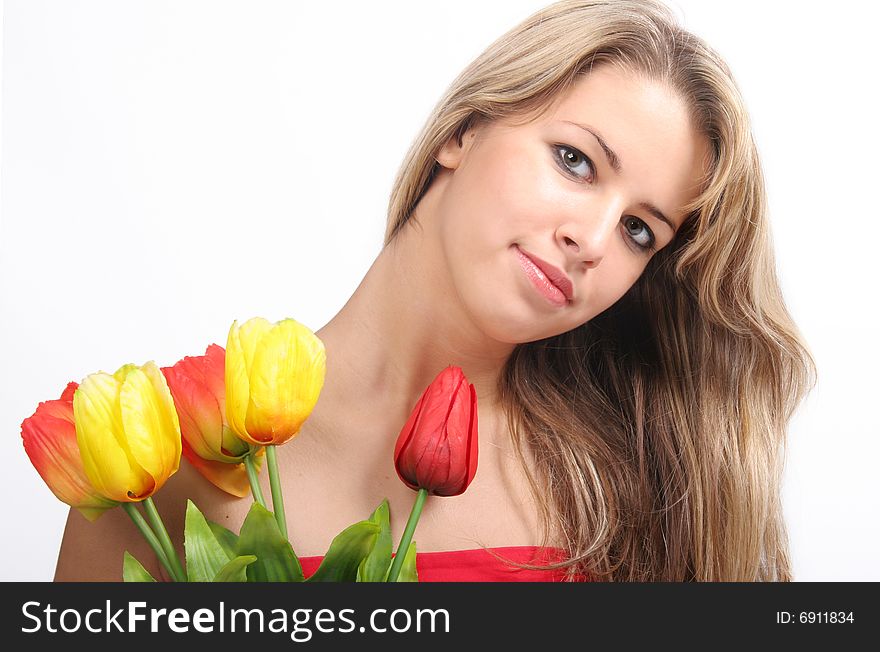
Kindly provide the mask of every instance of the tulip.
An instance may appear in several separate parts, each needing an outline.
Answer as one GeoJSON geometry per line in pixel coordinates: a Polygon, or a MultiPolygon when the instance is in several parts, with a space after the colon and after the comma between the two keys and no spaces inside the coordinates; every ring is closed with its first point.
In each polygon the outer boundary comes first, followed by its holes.
{"type": "Polygon", "coordinates": [[[178,469],[182,446],[179,421],[168,385],[160,369],[151,361],[141,367],[128,363],[112,374],[97,372],[86,377],[74,394],[73,403],[77,440],[86,474],[94,487],[103,495],[120,502],[173,578],[178,581],[185,581],[185,573],[165,527],[151,498],[178,469]],[[135,507],[134,502],[143,502],[152,531],[135,507]]]}
{"type": "Polygon", "coordinates": [[[462,494],[471,483],[476,473],[478,452],[477,404],[475,390],[459,367],[450,366],[443,370],[424,391],[398,437],[394,453],[394,462],[397,473],[403,482],[418,493],[389,572],[387,581],[396,582],[413,535],[428,493],[440,496],[456,496],[462,494]]]}
{"type": "MultiPolygon", "coordinates": [[[[286,524],[275,447],[288,441],[297,435],[302,425],[314,408],[323,385],[326,365],[324,344],[309,329],[291,318],[273,324],[262,318],[253,318],[241,325],[233,322],[228,335],[225,367],[226,389],[226,410],[230,427],[241,438],[255,445],[267,446],[266,451],[275,517],[282,535],[287,536],[286,524]]],[[[255,501],[265,506],[252,460],[253,456],[247,455],[245,461],[255,501]]]]}
{"type": "Polygon", "coordinates": [[[231,495],[242,497],[250,492],[248,476],[244,464],[244,456],[251,452],[252,446],[236,436],[228,425],[225,407],[225,350],[216,344],[210,344],[203,356],[185,357],[171,367],[162,368],[176,407],[182,435],[182,454],[206,479],[231,495]]]}
{"type": "Polygon", "coordinates": [[[326,363],[323,343],[308,328],[290,318],[273,324],[262,318],[252,318],[240,326],[235,321],[229,332],[226,353],[226,410],[230,426],[239,437],[256,445],[280,445],[294,437],[315,406],[324,381],[326,363]]]}
{"type": "Polygon", "coordinates": [[[395,467],[401,480],[413,490],[426,489],[429,493],[441,496],[455,496],[464,492],[475,476],[478,456],[477,417],[477,405],[474,387],[467,380],[460,368],[451,366],[443,370],[425,390],[399,435],[394,454],[395,467]]]}
{"type": "Polygon", "coordinates": [[[21,434],[25,450],[32,463],[46,484],[58,499],[76,509],[88,520],[94,521],[107,510],[117,506],[117,502],[108,499],[97,492],[87,478],[77,444],[74,420],[73,397],[78,383],[70,382],[59,399],[42,402],[37,406],[35,413],[21,423],[21,434]]]}
{"type": "Polygon", "coordinates": [[[179,422],[171,394],[163,375],[155,363],[149,362],[141,367],[131,364],[124,365],[113,375],[101,372],[86,377],[75,392],[73,400],[77,440],[87,476],[94,487],[103,495],[117,501],[139,502],[155,493],[178,468],[181,451],[181,438],[179,422]]]}

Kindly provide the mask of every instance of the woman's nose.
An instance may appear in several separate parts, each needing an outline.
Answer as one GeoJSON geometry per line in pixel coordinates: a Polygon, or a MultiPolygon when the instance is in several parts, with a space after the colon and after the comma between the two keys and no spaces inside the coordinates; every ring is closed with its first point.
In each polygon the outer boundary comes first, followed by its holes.
{"type": "Polygon", "coordinates": [[[557,231],[557,237],[570,262],[584,263],[588,268],[595,267],[600,264],[612,243],[618,229],[622,207],[616,202],[611,202],[600,210],[593,210],[589,216],[578,219],[572,219],[561,225],[557,231]]]}

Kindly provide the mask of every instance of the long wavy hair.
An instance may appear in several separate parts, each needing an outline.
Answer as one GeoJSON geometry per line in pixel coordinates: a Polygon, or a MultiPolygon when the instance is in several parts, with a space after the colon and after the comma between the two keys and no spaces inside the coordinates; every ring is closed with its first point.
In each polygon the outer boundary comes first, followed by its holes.
{"type": "Polygon", "coordinates": [[[435,158],[443,144],[482,121],[534,119],[596,65],[610,65],[670,85],[688,104],[693,125],[711,144],[711,164],[700,195],[684,209],[688,216],[672,243],[654,256],[637,282],[615,305],[578,328],[550,338],[518,345],[504,366],[499,387],[514,446],[540,508],[543,541],[560,538],[567,548],[569,573],[600,581],[789,581],[792,575],[780,494],[788,420],[814,382],[814,364],[786,308],[777,279],[766,213],[766,196],[759,158],[744,103],[727,65],[703,41],[681,28],[667,6],[653,0],[560,1],[538,12],[497,40],[462,72],[441,99],[402,163],[391,194],[385,245],[404,227],[438,170],[435,158]]]}

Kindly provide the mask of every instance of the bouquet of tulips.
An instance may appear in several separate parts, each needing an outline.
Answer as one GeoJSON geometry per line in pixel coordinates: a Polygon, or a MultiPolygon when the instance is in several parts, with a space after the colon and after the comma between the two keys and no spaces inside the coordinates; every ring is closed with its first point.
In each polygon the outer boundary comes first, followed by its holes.
{"type": "MultiPolygon", "coordinates": [[[[78,383],[70,382],[59,399],[41,402],[33,415],[22,422],[23,444],[29,458],[52,492],[92,522],[108,510],[121,506],[148,543],[173,581],[418,581],[414,532],[428,493],[449,497],[464,492],[475,475],[477,462],[477,411],[475,391],[458,367],[446,367],[425,390],[400,433],[393,454],[398,476],[418,494],[397,550],[393,553],[388,500],[384,500],[367,519],[349,526],[333,539],[318,569],[307,579],[289,541],[275,447],[294,439],[317,402],[325,377],[325,350],[320,338],[292,318],[273,323],[258,317],[230,328],[226,350],[213,343],[201,357],[187,357],[170,367],[126,364],[113,374],[97,372],[78,383]],[[184,534],[185,559],[181,561],[152,498],[179,466],[181,455],[215,486],[238,497],[252,496],[253,503],[238,533],[207,520],[192,501],[187,501],[184,534]],[[271,487],[271,511],[257,480],[265,459],[271,487]]],[[[121,561],[124,581],[156,581],[140,562],[126,551],[121,561]]]]}

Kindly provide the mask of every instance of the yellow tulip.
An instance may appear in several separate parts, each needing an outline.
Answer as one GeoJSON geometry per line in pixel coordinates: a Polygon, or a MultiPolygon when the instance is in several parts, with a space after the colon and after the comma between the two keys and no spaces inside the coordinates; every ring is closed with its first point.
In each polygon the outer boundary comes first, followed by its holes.
{"type": "Polygon", "coordinates": [[[273,324],[262,318],[252,318],[240,326],[235,321],[230,328],[226,350],[225,375],[227,418],[230,426],[239,437],[257,445],[280,445],[294,437],[315,406],[324,381],[326,362],[324,345],[319,338],[307,328],[293,319],[286,319],[273,324]]]}
{"type": "Polygon", "coordinates": [[[143,500],[155,493],[178,468],[181,452],[181,432],[172,397],[162,372],[152,361],[140,367],[133,364],[124,365],[113,375],[101,372],[86,377],[74,394],[73,403],[77,440],[87,478],[99,493],[114,500],[131,502],[143,500]]]}

